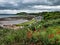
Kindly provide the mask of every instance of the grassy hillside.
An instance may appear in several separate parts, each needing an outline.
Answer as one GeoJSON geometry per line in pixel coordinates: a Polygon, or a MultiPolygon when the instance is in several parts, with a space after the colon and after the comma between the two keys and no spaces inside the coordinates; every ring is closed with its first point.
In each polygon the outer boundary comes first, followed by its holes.
{"type": "Polygon", "coordinates": [[[38,21],[32,20],[28,22],[21,24],[16,25],[18,26],[24,26],[24,28],[16,30],[6,29],[0,28],[0,45],[60,45],[60,12],[44,12],[39,14],[41,14],[42,17],[43,15],[43,20],[42,21],[38,21]]]}

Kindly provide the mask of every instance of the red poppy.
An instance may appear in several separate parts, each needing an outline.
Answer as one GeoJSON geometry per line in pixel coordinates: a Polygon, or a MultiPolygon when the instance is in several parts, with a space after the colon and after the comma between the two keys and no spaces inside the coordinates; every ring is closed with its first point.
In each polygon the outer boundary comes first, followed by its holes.
{"type": "Polygon", "coordinates": [[[55,34],[60,34],[60,31],[59,31],[55,34]]]}
{"type": "Polygon", "coordinates": [[[48,38],[53,38],[54,36],[54,34],[50,34],[49,33],[48,38]]]}
{"type": "Polygon", "coordinates": [[[27,33],[27,38],[31,39],[30,38],[32,37],[32,33],[33,32],[29,31],[27,33]]]}
{"type": "Polygon", "coordinates": [[[31,43],[31,45],[34,45],[34,43],[31,43]]]}

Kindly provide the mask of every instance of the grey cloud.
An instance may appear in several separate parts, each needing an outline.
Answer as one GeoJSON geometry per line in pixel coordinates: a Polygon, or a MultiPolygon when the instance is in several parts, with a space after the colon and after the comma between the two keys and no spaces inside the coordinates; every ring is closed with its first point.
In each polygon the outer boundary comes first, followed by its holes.
{"type": "Polygon", "coordinates": [[[37,5],[50,5],[51,6],[56,5],[60,5],[60,0],[2,0],[4,1],[0,1],[1,2],[0,5],[0,10],[8,9],[15,10],[25,9],[29,9],[33,10],[35,9],[31,8],[32,6],[37,5]]]}

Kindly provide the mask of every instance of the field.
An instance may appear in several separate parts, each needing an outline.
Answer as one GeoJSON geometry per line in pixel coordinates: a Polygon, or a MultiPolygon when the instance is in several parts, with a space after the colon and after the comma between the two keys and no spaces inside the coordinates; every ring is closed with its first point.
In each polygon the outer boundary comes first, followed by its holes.
{"type": "MultiPolygon", "coordinates": [[[[22,24],[17,24],[16,26],[24,26],[25,27],[17,30],[12,30],[12,29],[4,29],[4,28],[0,28],[0,45],[60,45],[60,12],[43,12],[43,13],[37,13],[40,14],[40,16],[42,16],[44,18],[41,21],[36,21],[35,19],[33,19],[30,21],[29,22],[23,23],[22,24]]],[[[37,15],[37,14],[36,14],[37,15]]],[[[39,16],[39,15],[38,16],[39,16]]]]}

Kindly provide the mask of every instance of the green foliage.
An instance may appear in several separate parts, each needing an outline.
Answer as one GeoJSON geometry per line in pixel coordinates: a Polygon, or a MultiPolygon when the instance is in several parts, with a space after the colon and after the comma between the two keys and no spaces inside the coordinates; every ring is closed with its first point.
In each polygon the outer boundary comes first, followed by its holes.
{"type": "Polygon", "coordinates": [[[22,13],[17,13],[17,15],[27,15],[27,13],[25,12],[20,12],[22,13]]]}
{"type": "MultiPolygon", "coordinates": [[[[43,13],[38,13],[40,15],[40,14],[44,14],[42,15],[44,19],[42,21],[36,21],[35,19],[32,19],[31,21],[25,23],[19,24],[17,26],[24,26],[24,28],[21,29],[18,29],[19,30],[3,29],[3,28],[0,28],[0,45],[13,45],[15,43],[16,44],[16,43],[22,43],[21,45],[23,45],[24,44],[25,45],[27,43],[31,44],[31,43],[34,43],[35,44],[39,43],[40,45],[60,45],[60,12],[43,12],[43,13]],[[28,36],[31,38],[28,38],[28,36]],[[40,43],[41,43],[41,44],[40,43]]],[[[34,14],[35,15],[34,13],[31,13],[30,15],[34,14]]],[[[23,16],[24,12],[23,13],[21,13],[23,16]]],[[[25,13],[26,14],[26,13],[25,13]]],[[[37,14],[36,14],[37,15],[37,14]]]]}
{"type": "Polygon", "coordinates": [[[44,20],[50,20],[60,18],[60,12],[43,12],[42,15],[44,18],[44,20]]]}
{"type": "Polygon", "coordinates": [[[32,13],[20,12],[21,13],[17,13],[17,15],[34,15],[38,16],[42,14],[40,13],[32,13]]]}

